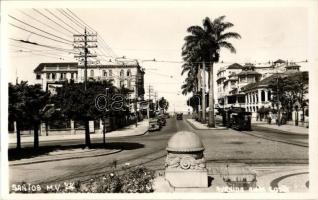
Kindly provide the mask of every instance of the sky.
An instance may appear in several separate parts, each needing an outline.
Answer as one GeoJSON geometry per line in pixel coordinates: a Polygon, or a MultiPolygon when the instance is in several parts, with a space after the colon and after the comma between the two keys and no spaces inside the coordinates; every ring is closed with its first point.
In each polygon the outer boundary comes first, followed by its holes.
{"type": "MultiPolygon", "coordinates": [[[[148,3],[143,1],[135,4],[117,4],[105,3],[101,5],[71,6],[64,5],[60,8],[71,10],[91,27],[92,26],[118,56],[126,56],[127,58],[138,59],[140,64],[145,68],[145,86],[152,85],[159,97],[164,96],[170,103],[170,110],[184,111],[188,109],[186,105],[186,97],[182,95],[180,88],[185,77],[180,76],[182,63],[160,62],[148,62],[154,58],[158,61],[181,61],[181,49],[184,42],[184,38],[187,34],[186,29],[193,25],[202,25],[202,20],[206,17],[214,18],[225,15],[227,21],[232,22],[235,26],[228,31],[235,31],[243,37],[239,40],[230,40],[237,50],[235,55],[226,50],[221,50],[220,60],[226,64],[215,65],[215,73],[221,65],[228,65],[235,62],[265,62],[280,59],[295,61],[301,61],[309,59],[309,45],[313,43],[310,37],[310,25],[308,7],[299,4],[293,5],[286,1],[275,6],[271,4],[234,3],[219,4],[212,1],[188,2],[174,2],[148,3]]],[[[59,62],[74,61],[71,54],[63,53],[63,57],[68,59],[60,60],[51,52],[53,57],[41,56],[28,52],[19,52],[20,46],[36,49],[36,47],[8,40],[10,45],[8,57],[8,81],[14,82],[17,77],[21,80],[27,80],[31,83],[35,81],[34,69],[40,62],[59,62]]],[[[56,26],[30,8],[35,8],[49,15],[42,5],[35,5],[28,8],[13,8],[8,11],[9,15],[15,17],[46,31],[51,30],[44,25],[26,16],[23,12],[47,24],[56,26]]],[[[38,42],[39,43],[71,49],[69,45],[48,40],[26,32],[8,24],[8,37],[38,42]]],[[[5,21],[23,27],[27,27],[8,16],[5,21]]],[[[54,5],[48,5],[50,11],[61,15],[54,5]]],[[[301,64],[304,70],[308,70],[308,64],[301,64]]],[[[51,51],[39,52],[47,55],[51,51]]],[[[62,29],[58,28],[62,33],[66,32],[62,29]]],[[[64,38],[62,34],[56,33],[64,38]]]]}

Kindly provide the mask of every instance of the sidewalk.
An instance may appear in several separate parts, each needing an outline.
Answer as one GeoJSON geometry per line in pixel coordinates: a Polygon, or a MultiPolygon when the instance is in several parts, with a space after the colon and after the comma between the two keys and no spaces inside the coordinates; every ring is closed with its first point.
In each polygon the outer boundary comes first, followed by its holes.
{"type": "Polygon", "coordinates": [[[224,130],[228,128],[221,126],[217,126],[214,128],[210,128],[206,125],[208,124],[202,124],[202,123],[197,121],[194,119],[186,119],[189,124],[195,129],[200,130],[224,130]]]}
{"type": "Polygon", "coordinates": [[[287,124],[279,126],[275,124],[267,124],[263,123],[265,124],[252,124],[252,126],[259,130],[268,130],[277,131],[281,133],[289,134],[304,135],[308,135],[309,129],[304,127],[297,126],[291,125],[287,125],[287,124]]]}
{"type": "MultiPolygon", "coordinates": [[[[122,137],[133,136],[142,135],[148,132],[148,120],[146,119],[138,123],[138,125],[136,128],[134,124],[121,129],[106,133],[106,138],[122,137]]],[[[73,135],[69,134],[67,135],[54,135],[44,136],[46,135],[39,136],[39,140],[40,142],[49,141],[70,140],[84,139],[84,134],[77,134],[73,135]]],[[[33,142],[33,136],[25,136],[21,137],[21,143],[26,142],[33,142]]],[[[16,135],[14,134],[10,134],[9,137],[9,144],[16,144],[16,135]]],[[[103,138],[103,134],[99,133],[93,133],[95,134],[90,134],[91,139],[98,138],[103,138]]]]}
{"type": "Polygon", "coordinates": [[[111,149],[95,148],[91,149],[73,148],[74,149],[62,150],[55,150],[46,154],[41,155],[29,158],[25,158],[12,161],[9,162],[9,165],[12,166],[25,165],[39,163],[57,161],[74,159],[91,157],[95,157],[108,155],[116,153],[117,153],[123,150],[119,149],[111,149]]]}

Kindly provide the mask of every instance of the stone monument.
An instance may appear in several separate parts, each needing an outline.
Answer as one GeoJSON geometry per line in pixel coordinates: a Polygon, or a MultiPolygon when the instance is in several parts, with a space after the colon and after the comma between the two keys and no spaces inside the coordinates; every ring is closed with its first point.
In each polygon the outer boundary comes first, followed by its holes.
{"type": "Polygon", "coordinates": [[[165,178],[172,186],[177,187],[187,187],[191,188],[204,187],[208,187],[208,175],[206,167],[206,162],[203,154],[204,148],[201,140],[198,135],[192,132],[185,131],[181,131],[173,135],[168,142],[167,148],[166,149],[168,152],[165,163],[165,178]]]}

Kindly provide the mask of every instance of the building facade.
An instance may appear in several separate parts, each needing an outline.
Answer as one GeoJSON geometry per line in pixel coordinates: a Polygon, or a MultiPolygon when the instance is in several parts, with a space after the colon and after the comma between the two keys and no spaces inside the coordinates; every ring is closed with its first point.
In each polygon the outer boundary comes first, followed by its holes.
{"type": "Polygon", "coordinates": [[[221,68],[217,73],[217,85],[218,91],[217,95],[218,101],[218,107],[223,108],[237,107],[241,107],[245,108],[247,112],[252,112],[252,117],[256,118],[258,110],[261,108],[267,108],[271,107],[272,93],[269,88],[269,84],[273,79],[277,79],[277,76],[286,74],[296,72],[300,70],[300,66],[292,62],[284,61],[280,59],[274,62],[270,62],[263,64],[259,64],[256,66],[247,62],[244,66],[236,63],[224,68],[221,68]]]}
{"type": "MultiPolygon", "coordinates": [[[[144,76],[145,72],[137,62],[133,63],[121,63],[101,65],[89,65],[87,68],[87,81],[96,80],[94,81],[112,80],[114,86],[118,88],[123,87],[127,88],[133,91],[130,96],[132,98],[138,98],[143,99],[144,93],[144,76]]],[[[36,78],[37,83],[42,85],[43,90],[48,90],[54,93],[56,87],[60,87],[63,82],[70,82],[72,81],[76,83],[84,82],[85,78],[84,73],[85,73],[85,69],[83,65],[79,65],[75,62],[73,63],[42,63],[38,65],[34,71],[36,78]]]]}

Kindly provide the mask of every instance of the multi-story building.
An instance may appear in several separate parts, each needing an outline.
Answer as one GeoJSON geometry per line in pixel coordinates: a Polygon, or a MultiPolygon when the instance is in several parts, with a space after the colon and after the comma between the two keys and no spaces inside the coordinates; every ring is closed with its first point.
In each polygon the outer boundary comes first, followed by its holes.
{"type": "MultiPolygon", "coordinates": [[[[87,68],[87,77],[88,81],[93,80],[112,80],[115,87],[119,88],[123,86],[133,91],[131,94],[131,98],[143,98],[144,92],[144,76],[145,72],[137,62],[132,62],[128,63],[121,63],[101,65],[89,65],[87,68]]],[[[84,72],[85,70],[83,65],[79,65],[75,62],[73,63],[42,63],[38,65],[34,71],[36,75],[37,83],[41,84],[44,90],[49,90],[54,93],[56,87],[59,87],[64,81],[84,82],[84,72]]]]}
{"type": "Polygon", "coordinates": [[[229,66],[225,68],[221,68],[217,73],[217,85],[218,91],[217,95],[218,101],[218,106],[221,108],[242,107],[249,111],[253,113],[253,117],[256,117],[257,110],[264,106],[265,108],[271,106],[270,101],[272,97],[271,92],[268,88],[268,84],[279,74],[292,72],[299,71],[300,66],[294,63],[285,61],[280,59],[274,62],[270,62],[263,64],[259,64],[256,66],[247,62],[244,66],[236,63],[229,66]]]}

